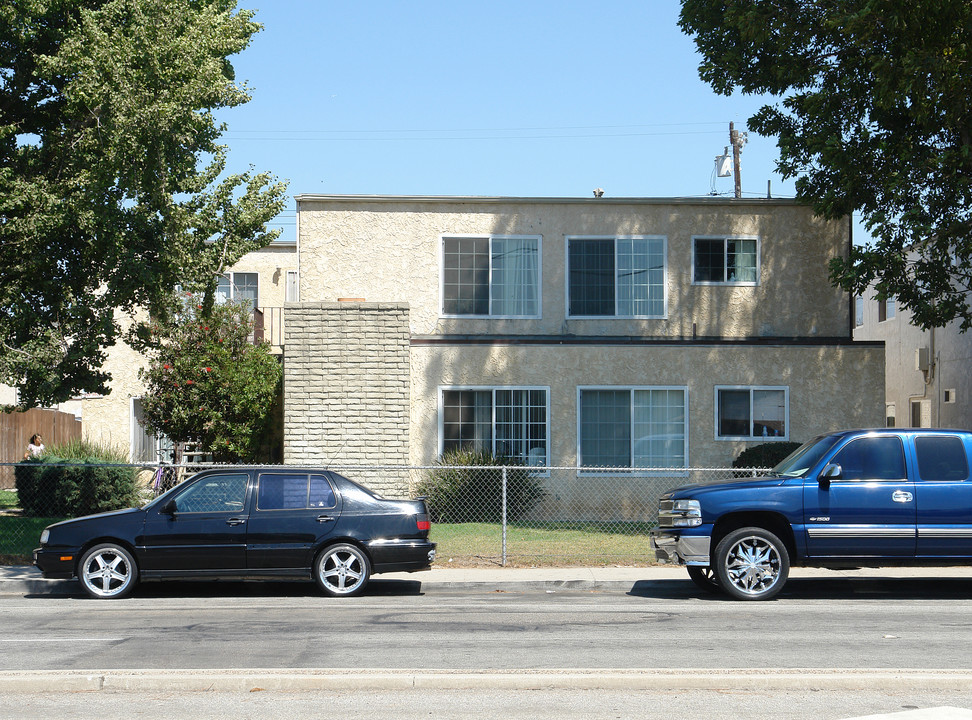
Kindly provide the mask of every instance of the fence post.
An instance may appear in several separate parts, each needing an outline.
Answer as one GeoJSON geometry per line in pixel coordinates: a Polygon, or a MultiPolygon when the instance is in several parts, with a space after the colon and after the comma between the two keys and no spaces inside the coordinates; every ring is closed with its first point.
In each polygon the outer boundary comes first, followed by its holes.
{"type": "Polygon", "coordinates": [[[502,555],[501,566],[505,567],[507,560],[507,467],[503,465],[502,470],[502,555]]]}

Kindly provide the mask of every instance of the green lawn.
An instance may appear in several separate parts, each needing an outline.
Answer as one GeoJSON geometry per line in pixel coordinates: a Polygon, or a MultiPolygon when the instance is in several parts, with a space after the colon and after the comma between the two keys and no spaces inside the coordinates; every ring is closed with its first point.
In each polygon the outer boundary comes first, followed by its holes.
{"type": "MultiPolygon", "coordinates": [[[[556,566],[573,565],[643,565],[653,563],[655,558],[649,546],[648,532],[653,526],[648,523],[575,523],[521,523],[509,525],[507,529],[507,564],[556,566]]],[[[477,523],[449,524],[433,524],[430,539],[437,543],[437,564],[445,565],[450,562],[461,565],[500,564],[502,557],[502,528],[500,524],[477,523]]]]}
{"type": "Polygon", "coordinates": [[[18,496],[16,492],[12,490],[0,490],[0,511],[12,509],[17,507],[18,496]]]}

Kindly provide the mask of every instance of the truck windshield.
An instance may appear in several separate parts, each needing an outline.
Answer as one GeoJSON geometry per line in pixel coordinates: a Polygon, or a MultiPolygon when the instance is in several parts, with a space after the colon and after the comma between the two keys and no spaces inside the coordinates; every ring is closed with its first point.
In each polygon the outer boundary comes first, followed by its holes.
{"type": "Polygon", "coordinates": [[[773,469],[772,474],[789,477],[802,477],[819,462],[822,457],[838,442],[839,437],[831,435],[818,437],[806,443],[793,452],[773,469]]]}

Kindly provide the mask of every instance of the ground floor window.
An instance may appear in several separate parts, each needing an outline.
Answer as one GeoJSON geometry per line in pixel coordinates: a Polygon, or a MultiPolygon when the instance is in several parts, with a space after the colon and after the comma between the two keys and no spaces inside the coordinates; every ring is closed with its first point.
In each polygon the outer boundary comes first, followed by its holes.
{"type": "Polygon", "coordinates": [[[440,452],[462,449],[490,452],[495,455],[513,458],[530,466],[545,466],[549,464],[548,388],[440,388],[440,452]]]}
{"type": "Polygon", "coordinates": [[[770,438],[783,440],[788,438],[788,387],[716,387],[716,439],[749,439],[770,438]]]}
{"type": "Polygon", "coordinates": [[[578,393],[578,457],[580,466],[590,468],[681,468],[687,466],[687,392],[685,388],[611,388],[579,388],[578,393]]]}

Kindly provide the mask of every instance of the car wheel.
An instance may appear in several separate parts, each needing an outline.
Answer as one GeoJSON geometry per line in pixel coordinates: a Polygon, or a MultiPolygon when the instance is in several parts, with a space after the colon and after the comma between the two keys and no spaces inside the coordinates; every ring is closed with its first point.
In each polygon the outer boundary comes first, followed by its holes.
{"type": "Polygon", "coordinates": [[[715,553],[715,575],[720,588],[736,599],[745,600],[765,600],[773,597],[781,590],[787,579],[790,566],[788,552],[783,542],[774,534],[762,528],[746,527],[731,532],[718,543],[715,553]]]}
{"type": "Polygon", "coordinates": [[[124,597],[134,589],[138,579],[138,570],[135,560],[127,550],[113,542],[94,546],[82,555],[78,570],[78,575],[83,588],[91,597],[99,599],[112,599],[124,597]]]}
{"type": "Polygon", "coordinates": [[[718,592],[720,588],[718,581],[712,568],[699,566],[687,566],[688,573],[691,580],[700,588],[704,591],[711,593],[718,592]]]}
{"type": "Polygon", "coordinates": [[[351,596],[359,594],[365,587],[370,577],[371,570],[369,561],[363,550],[352,544],[343,543],[330,546],[321,551],[315,563],[314,574],[316,582],[326,594],[333,596],[351,596]]]}

